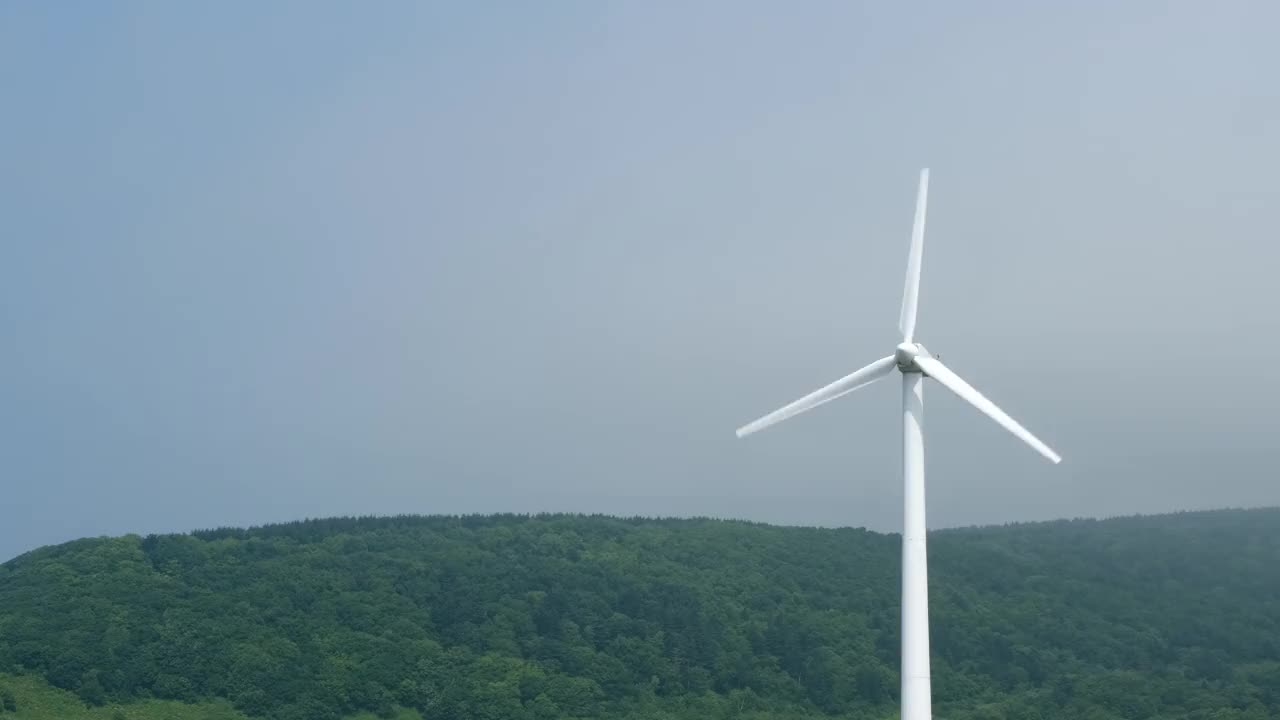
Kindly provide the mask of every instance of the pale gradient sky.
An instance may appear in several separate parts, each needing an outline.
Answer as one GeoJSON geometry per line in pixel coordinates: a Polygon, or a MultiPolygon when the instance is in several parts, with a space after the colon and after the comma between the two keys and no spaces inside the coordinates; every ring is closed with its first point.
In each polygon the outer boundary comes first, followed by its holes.
{"type": "Polygon", "coordinates": [[[3,3],[0,15],[0,558],[84,535],[163,531],[339,514],[571,510],[629,514],[737,516],[772,522],[897,528],[900,523],[898,386],[887,382],[742,442],[732,429],[892,349],[918,168],[929,164],[933,178],[919,339],[1064,455],[1055,468],[935,385],[926,388],[930,526],[1280,503],[1274,463],[1280,376],[1259,371],[1277,355],[1280,110],[1280,3],[1259,2],[707,3],[3,3]]]}

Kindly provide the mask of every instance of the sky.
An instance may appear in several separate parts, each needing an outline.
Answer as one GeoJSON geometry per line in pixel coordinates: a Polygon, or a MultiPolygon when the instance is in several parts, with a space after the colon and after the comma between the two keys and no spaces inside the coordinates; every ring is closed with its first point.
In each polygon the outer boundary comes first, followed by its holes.
{"type": "Polygon", "coordinates": [[[1277,353],[1280,91],[1279,5],[1272,2],[1010,2],[914,2],[2,3],[0,16],[0,559],[81,536],[174,531],[348,514],[576,511],[631,515],[699,515],[893,531],[901,526],[899,386],[886,381],[743,441],[737,427],[893,349],[918,170],[933,169],[917,339],[1065,457],[1054,467],[934,383],[924,389],[930,527],[1280,504],[1274,460],[1280,376],[1265,370],[1277,353]]]}

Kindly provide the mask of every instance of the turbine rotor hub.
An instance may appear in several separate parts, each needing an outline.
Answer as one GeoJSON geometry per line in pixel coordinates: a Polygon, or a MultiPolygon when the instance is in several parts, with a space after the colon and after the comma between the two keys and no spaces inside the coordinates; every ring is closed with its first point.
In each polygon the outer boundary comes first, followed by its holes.
{"type": "Polygon", "coordinates": [[[921,347],[915,343],[903,342],[898,345],[895,350],[895,360],[899,369],[903,372],[919,372],[919,368],[915,364],[916,357],[921,354],[921,347]]]}

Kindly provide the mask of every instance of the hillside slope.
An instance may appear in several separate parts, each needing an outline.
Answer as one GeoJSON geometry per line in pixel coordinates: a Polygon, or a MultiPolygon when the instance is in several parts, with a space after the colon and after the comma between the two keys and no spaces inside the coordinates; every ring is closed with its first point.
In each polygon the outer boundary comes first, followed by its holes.
{"type": "MultiPolygon", "coordinates": [[[[415,708],[428,718],[685,717],[890,717],[895,712],[898,617],[898,537],[859,530],[791,528],[715,520],[653,520],[574,516],[487,516],[336,519],[178,535],[83,540],[35,551],[0,566],[0,672],[35,674],[95,705],[150,697],[190,702],[224,698],[248,716],[315,720],[369,710],[389,717],[397,707],[415,708]]],[[[934,686],[938,717],[966,718],[1264,718],[1280,716],[1280,511],[1261,509],[943,531],[931,535],[934,686]]]]}

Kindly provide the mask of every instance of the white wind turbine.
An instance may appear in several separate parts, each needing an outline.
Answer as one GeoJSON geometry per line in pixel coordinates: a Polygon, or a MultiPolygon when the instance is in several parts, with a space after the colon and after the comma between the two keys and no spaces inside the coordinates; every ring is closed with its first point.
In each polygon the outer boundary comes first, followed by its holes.
{"type": "Polygon", "coordinates": [[[898,370],[903,379],[903,472],[904,518],[902,560],[901,665],[901,720],[929,720],[931,716],[931,685],[928,622],[927,569],[923,440],[923,378],[930,377],[979,410],[1055,464],[1061,461],[1060,456],[928,352],[923,345],[914,342],[928,188],[929,170],[921,170],[899,327],[903,338],[893,354],[878,360],[790,404],[736,430],[740,438],[855,391],[898,370]]]}

